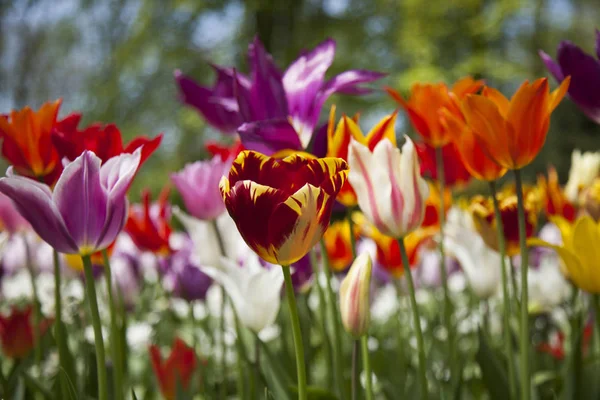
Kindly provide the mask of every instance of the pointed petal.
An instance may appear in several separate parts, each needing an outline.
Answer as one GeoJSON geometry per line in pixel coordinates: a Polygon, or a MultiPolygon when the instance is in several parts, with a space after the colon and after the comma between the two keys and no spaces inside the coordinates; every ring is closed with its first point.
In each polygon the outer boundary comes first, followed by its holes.
{"type": "Polygon", "coordinates": [[[538,54],[544,63],[549,72],[551,73],[558,82],[562,82],[564,78],[561,68],[548,54],[541,50],[540,50],[538,54]]]}
{"type": "Polygon", "coordinates": [[[54,189],[53,200],[62,216],[67,228],[81,252],[92,253],[96,243],[100,237],[106,220],[107,204],[107,194],[100,181],[100,167],[101,161],[93,152],[85,151],[82,155],[66,166],[54,189]]]}
{"type": "Polygon", "coordinates": [[[58,209],[52,200],[52,194],[49,188],[45,185],[30,179],[18,176],[13,176],[0,179],[0,191],[11,199],[20,213],[31,225],[38,235],[55,249],[60,252],[74,254],[78,253],[78,248],[68,232],[64,221],[58,209]]]}

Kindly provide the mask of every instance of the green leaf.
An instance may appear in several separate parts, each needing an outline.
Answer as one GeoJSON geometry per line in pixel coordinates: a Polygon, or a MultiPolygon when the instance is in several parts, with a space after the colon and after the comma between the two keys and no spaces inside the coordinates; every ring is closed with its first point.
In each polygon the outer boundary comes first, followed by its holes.
{"type": "Polygon", "coordinates": [[[277,399],[287,400],[291,400],[291,399],[288,389],[292,381],[286,374],[284,369],[276,358],[272,354],[267,345],[261,341],[258,342],[261,347],[261,353],[263,356],[260,365],[268,387],[271,392],[273,392],[273,397],[277,399]]]}
{"type": "Polygon", "coordinates": [[[134,390],[135,389],[131,389],[132,396],[132,400],[138,400],[138,399],[134,390]]]}
{"type": "MultiPolygon", "coordinates": [[[[338,400],[337,396],[325,389],[319,387],[311,386],[307,386],[307,396],[308,400],[338,400]]],[[[296,396],[298,392],[297,387],[298,386],[294,385],[290,387],[296,396]]]]}
{"type": "Polygon", "coordinates": [[[478,332],[479,342],[479,348],[476,355],[476,359],[481,369],[482,377],[491,399],[494,400],[504,400],[510,398],[508,381],[506,369],[505,369],[494,350],[490,347],[485,334],[479,328],[478,332]]]}
{"type": "Polygon", "coordinates": [[[42,394],[44,398],[52,400],[53,398],[52,392],[46,388],[43,384],[33,377],[26,372],[22,372],[22,376],[25,384],[31,391],[36,392],[42,394]]]}

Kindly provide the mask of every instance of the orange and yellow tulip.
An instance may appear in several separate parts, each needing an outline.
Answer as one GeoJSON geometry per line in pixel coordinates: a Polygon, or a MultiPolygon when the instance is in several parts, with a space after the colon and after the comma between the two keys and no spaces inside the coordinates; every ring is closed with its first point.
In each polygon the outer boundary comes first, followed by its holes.
{"type": "Polygon", "coordinates": [[[538,178],[537,183],[543,197],[544,207],[547,216],[560,216],[570,221],[574,221],[576,216],[576,211],[574,205],[567,199],[565,194],[559,183],[557,171],[553,166],[548,169],[548,175],[547,179],[544,175],[539,175],[538,178]]]}
{"type": "Polygon", "coordinates": [[[531,163],[540,151],[544,144],[549,126],[551,114],[563,98],[568,88],[570,79],[565,79],[557,89],[550,94],[547,78],[542,78],[531,83],[525,81],[510,100],[493,88],[485,87],[480,95],[468,94],[462,103],[462,110],[466,121],[485,153],[501,167],[514,170],[519,169],[531,163]]]}

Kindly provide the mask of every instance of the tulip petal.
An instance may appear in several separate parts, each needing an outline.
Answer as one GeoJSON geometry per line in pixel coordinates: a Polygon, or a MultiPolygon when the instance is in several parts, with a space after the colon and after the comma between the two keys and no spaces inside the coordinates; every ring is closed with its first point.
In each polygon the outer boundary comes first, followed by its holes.
{"type": "MultiPolygon", "coordinates": [[[[232,103],[236,107],[225,107],[221,102],[217,101],[219,97],[217,97],[213,90],[199,85],[190,78],[184,75],[179,71],[175,71],[175,78],[180,90],[181,100],[185,103],[197,109],[203,116],[207,120],[209,124],[222,132],[229,134],[234,133],[236,128],[243,122],[237,106],[237,102],[232,103]]],[[[231,83],[232,89],[232,93],[231,97],[233,97],[233,78],[231,83]]]]}
{"type": "Polygon", "coordinates": [[[287,98],[289,113],[292,123],[298,132],[304,148],[310,141],[315,126],[319,117],[320,109],[315,110],[314,105],[315,99],[324,82],[325,73],[331,65],[333,61],[335,53],[335,41],[327,39],[316,47],[311,51],[301,56],[293,63],[288,68],[283,77],[283,83],[287,98]]]}
{"type": "Polygon", "coordinates": [[[137,137],[125,146],[123,153],[134,153],[136,149],[141,148],[140,166],[146,161],[149,156],[153,154],[155,150],[159,147],[162,141],[163,135],[162,133],[151,139],[144,136],[137,137]]]}
{"type": "Polygon", "coordinates": [[[596,56],[600,61],[600,30],[596,28],[595,33],[596,37],[595,46],[595,50],[596,56]]]}
{"type": "Polygon", "coordinates": [[[252,109],[254,120],[262,120],[282,118],[287,118],[288,114],[288,108],[285,90],[282,81],[282,77],[281,73],[273,61],[271,55],[267,53],[257,36],[254,41],[249,47],[248,55],[249,61],[252,71],[252,79],[253,83],[250,89],[250,105],[252,109]]]}
{"type": "Polygon", "coordinates": [[[540,50],[538,54],[544,63],[548,70],[554,77],[558,82],[562,82],[564,79],[564,75],[562,71],[560,66],[546,53],[544,51],[540,50]]]}
{"type": "Polygon", "coordinates": [[[227,210],[236,224],[240,233],[248,245],[261,257],[266,261],[274,264],[278,263],[269,250],[272,244],[269,240],[269,231],[268,222],[273,212],[278,205],[286,200],[288,196],[283,191],[266,186],[247,180],[236,182],[224,196],[224,199],[227,210]],[[256,222],[261,220],[261,224],[256,222]]]}
{"type": "Polygon", "coordinates": [[[597,245],[600,243],[600,232],[599,225],[589,216],[578,219],[573,230],[573,250],[582,263],[582,280],[575,283],[584,290],[592,293],[596,293],[600,292],[600,281],[597,274],[597,261],[600,260],[600,246],[597,245]]]}
{"type": "Polygon", "coordinates": [[[271,258],[275,260],[275,264],[287,266],[298,261],[312,249],[321,238],[328,226],[334,199],[322,190],[310,184],[306,184],[284,202],[278,205],[273,212],[268,222],[268,238],[273,250],[271,258]]]}
{"type": "Polygon", "coordinates": [[[587,54],[572,43],[568,41],[563,41],[559,46],[557,57],[557,61],[561,68],[564,76],[571,76],[571,81],[569,89],[569,94],[573,101],[579,105],[583,112],[596,122],[600,122],[600,61],[587,54]]]}
{"type": "Polygon", "coordinates": [[[73,254],[78,253],[78,247],[70,236],[67,229],[64,221],[58,209],[52,200],[52,194],[49,188],[45,185],[28,178],[17,176],[10,176],[0,179],[0,192],[11,198],[19,212],[31,225],[37,234],[46,242],[59,252],[73,254]]]}
{"type": "Polygon", "coordinates": [[[278,151],[286,149],[299,150],[303,148],[298,135],[293,126],[289,123],[287,119],[273,119],[247,123],[242,124],[238,129],[243,146],[247,149],[256,151],[267,155],[271,155],[278,151]]]}
{"type": "Polygon", "coordinates": [[[107,204],[107,194],[100,182],[100,167],[101,161],[93,152],[85,151],[82,155],[66,166],[54,189],[53,200],[61,214],[68,230],[81,252],[92,253],[96,243],[100,236],[106,220],[107,204]]]}

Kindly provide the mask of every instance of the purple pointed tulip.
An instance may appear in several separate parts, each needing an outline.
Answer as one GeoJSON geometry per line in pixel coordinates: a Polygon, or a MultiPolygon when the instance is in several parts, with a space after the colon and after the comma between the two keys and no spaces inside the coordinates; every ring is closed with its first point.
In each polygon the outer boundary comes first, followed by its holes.
{"type": "Polygon", "coordinates": [[[219,156],[215,156],[209,161],[198,161],[187,165],[180,171],[171,175],[171,179],[174,184],[181,195],[184,203],[188,212],[194,217],[201,220],[214,220],[226,210],[219,189],[219,182],[222,176],[227,174],[232,164],[232,159],[224,160],[219,156]]]}
{"type": "Polygon", "coordinates": [[[336,44],[334,40],[327,39],[312,50],[305,52],[293,62],[283,74],[279,70],[257,37],[249,47],[248,57],[251,71],[248,77],[230,69],[215,67],[217,74],[217,81],[212,88],[200,86],[177,71],[176,78],[185,103],[197,109],[211,125],[225,133],[231,133],[244,122],[243,129],[238,130],[245,148],[262,152],[270,156],[284,145],[293,150],[305,150],[310,142],[319,118],[322,107],[329,96],[335,93],[358,95],[369,93],[369,89],[359,85],[381,79],[385,74],[364,70],[354,70],[346,71],[327,80],[325,74],[333,62],[336,44]]]}
{"type": "Polygon", "coordinates": [[[132,154],[124,154],[110,159],[102,165],[100,159],[92,151],[86,151],[66,166],[52,191],[47,185],[28,178],[15,175],[10,167],[6,177],[0,179],[0,192],[11,198],[20,214],[29,222],[36,233],[56,250],[61,253],[87,255],[106,248],[115,240],[125,223],[127,215],[127,203],[126,192],[134,177],[140,162],[141,148],[132,154]]]}
{"type": "Polygon", "coordinates": [[[570,97],[582,111],[587,116],[596,123],[600,125],[600,30],[596,30],[596,58],[584,52],[570,41],[562,41],[558,46],[556,63],[548,54],[542,51],[539,52],[540,56],[551,74],[555,77],[557,81],[562,82],[567,76],[571,76],[571,80],[568,92],[570,97]]]}
{"type": "Polygon", "coordinates": [[[6,230],[11,235],[29,228],[29,224],[21,215],[10,198],[0,193],[0,224],[3,230],[6,230]]]}

